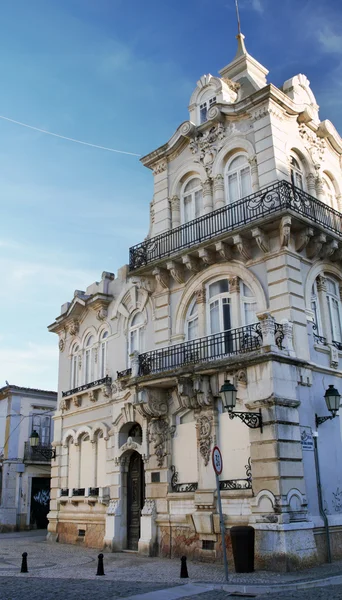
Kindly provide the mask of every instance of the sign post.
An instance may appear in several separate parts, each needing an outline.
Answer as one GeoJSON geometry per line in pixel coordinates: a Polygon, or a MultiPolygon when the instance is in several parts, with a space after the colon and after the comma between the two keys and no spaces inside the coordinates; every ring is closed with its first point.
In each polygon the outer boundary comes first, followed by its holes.
{"type": "Polygon", "coordinates": [[[228,565],[226,549],[225,540],[225,529],[223,516],[222,509],[221,499],[220,488],[219,476],[222,472],[223,465],[221,452],[217,446],[214,446],[212,453],[212,462],[216,477],[217,495],[219,513],[221,534],[223,555],[225,574],[225,578],[228,583],[228,565]]]}

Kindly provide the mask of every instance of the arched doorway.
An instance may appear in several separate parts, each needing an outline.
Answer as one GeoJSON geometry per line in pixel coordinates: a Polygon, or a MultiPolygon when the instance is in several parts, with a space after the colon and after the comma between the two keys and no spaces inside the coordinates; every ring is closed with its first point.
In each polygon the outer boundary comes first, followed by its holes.
{"type": "Polygon", "coordinates": [[[143,462],[140,454],[136,452],[133,452],[130,458],[127,480],[127,548],[131,550],[138,550],[138,543],[140,536],[140,523],[141,511],[143,507],[145,498],[145,492],[144,469],[143,462]]]}

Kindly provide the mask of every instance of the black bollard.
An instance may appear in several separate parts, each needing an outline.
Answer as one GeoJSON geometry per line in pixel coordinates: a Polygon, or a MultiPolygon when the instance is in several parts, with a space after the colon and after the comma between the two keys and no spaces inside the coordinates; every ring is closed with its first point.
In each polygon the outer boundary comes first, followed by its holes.
{"type": "Polygon", "coordinates": [[[19,572],[24,573],[28,573],[27,560],[27,552],[25,552],[22,554],[22,558],[21,571],[19,572]]]}
{"type": "Polygon", "coordinates": [[[99,576],[103,576],[105,575],[104,571],[103,558],[104,556],[101,552],[98,556],[98,564],[97,571],[96,575],[99,576]]]}
{"type": "Polygon", "coordinates": [[[180,578],[187,578],[189,577],[187,567],[187,560],[186,556],[182,556],[181,559],[181,565],[180,578]]]}

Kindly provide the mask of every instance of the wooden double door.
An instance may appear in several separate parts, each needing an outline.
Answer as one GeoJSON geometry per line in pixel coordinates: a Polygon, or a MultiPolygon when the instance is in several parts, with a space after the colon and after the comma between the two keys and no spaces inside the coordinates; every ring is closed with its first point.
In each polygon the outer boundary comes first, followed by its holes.
{"type": "Polygon", "coordinates": [[[145,492],[144,469],[143,462],[140,454],[135,452],[131,455],[130,459],[127,478],[127,548],[131,550],[138,550],[138,543],[140,536],[140,523],[141,511],[143,507],[145,498],[145,492]]]}

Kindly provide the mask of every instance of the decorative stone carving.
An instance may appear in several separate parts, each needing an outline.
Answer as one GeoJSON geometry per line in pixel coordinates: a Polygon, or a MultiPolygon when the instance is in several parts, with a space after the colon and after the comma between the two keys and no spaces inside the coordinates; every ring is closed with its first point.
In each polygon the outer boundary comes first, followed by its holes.
{"type": "Polygon", "coordinates": [[[154,200],[154,198],[150,203],[150,220],[151,224],[154,224],[155,220],[154,200]]]}
{"type": "Polygon", "coordinates": [[[101,390],[105,398],[111,398],[112,394],[112,386],[110,385],[106,385],[102,386],[101,390]]]}
{"type": "Polygon", "coordinates": [[[212,440],[211,434],[212,426],[212,419],[205,415],[203,415],[198,418],[196,425],[198,438],[198,443],[201,456],[203,457],[205,466],[207,466],[210,460],[212,440]]]}
{"type": "Polygon", "coordinates": [[[167,167],[167,163],[164,159],[156,164],[153,170],[153,175],[158,175],[165,171],[167,167]]]}
{"type": "Polygon", "coordinates": [[[186,268],[190,271],[194,273],[198,272],[200,270],[200,266],[199,262],[196,258],[192,256],[187,254],[182,257],[182,261],[186,268]]]}
{"type": "Polygon", "coordinates": [[[81,353],[78,357],[78,367],[80,371],[82,367],[82,356],[81,353]]]}
{"type": "Polygon", "coordinates": [[[342,260],[342,247],[339,247],[334,253],[331,258],[331,260],[335,262],[340,261],[342,260]]]}
{"type": "Polygon", "coordinates": [[[71,336],[75,336],[78,334],[79,330],[79,324],[78,320],[73,320],[69,325],[68,329],[71,336]]]}
{"type": "Polygon", "coordinates": [[[153,445],[154,453],[157,458],[157,463],[160,468],[163,466],[165,456],[167,455],[166,446],[168,436],[169,432],[169,428],[168,423],[166,419],[153,419],[149,425],[149,437],[150,441],[153,445]]]}
{"type": "Polygon", "coordinates": [[[285,350],[287,350],[291,356],[295,356],[293,344],[293,323],[288,321],[287,319],[283,319],[281,322],[283,329],[283,334],[284,336],[282,344],[285,350]]]}
{"type": "Polygon", "coordinates": [[[230,246],[223,242],[218,242],[214,245],[216,250],[220,256],[222,258],[227,261],[230,261],[232,258],[232,251],[230,246]]]}
{"type": "Polygon", "coordinates": [[[197,403],[199,407],[209,406],[213,404],[214,400],[210,384],[210,376],[195,376],[193,382],[193,389],[196,394],[197,403]]]}
{"type": "Polygon", "coordinates": [[[309,227],[299,233],[296,239],[296,251],[299,252],[303,251],[309,243],[314,234],[313,228],[309,227]]]}
{"type": "Polygon", "coordinates": [[[180,406],[186,408],[197,408],[197,401],[196,394],[194,390],[192,380],[189,378],[181,378],[178,380],[177,387],[178,397],[180,406]]]}
{"type": "Polygon", "coordinates": [[[320,166],[324,157],[326,143],[324,139],[320,138],[310,129],[302,122],[299,126],[299,133],[304,142],[305,146],[309,153],[314,164],[320,166]]]}
{"type": "Polygon", "coordinates": [[[242,238],[240,234],[238,234],[233,236],[233,242],[242,258],[246,261],[250,259],[250,255],[247,249],[246,245],[246,241],[242,238]]]}
{"type": "Polygon", "coordinates": [[[114,458],[114,462],[115,466],[119,466],[123,467],[128,466],[129,460],[129,456],[127,455],[122,455],[124,456],[116,457],[114,458]]]}
{"type": "Polygon", "coordinates": [[[269,251],[270,247],[269,246],[269,240],[268,236],[264,233],[262,229],[258,227],[256,227],[251,230],[252,236],[255,239],[258,246],[260,250],[264,253],[270,252],[269,251]]]}
{"type": "Polygon", "coordinates": [[[196,300],[197,304],[205,304],[206,302],[206,288],[203,286],[197,290],[196,291],[196,300]]]}
{"type": "Polygon", "coordinates": [[[59,348],[60,352],[63,352],[65,348],[65,343],[64,339],[60,338],[59,341],[59,348]]]}
{"type": "Polygon", "coordinates": [[[76,396],[72,398],[73,403],[75,407],[77,407],[81,406],[81,400],[79,396],[76,396]]]}
{"type": "Polygon", "coordinates": [[[121,515],[121,504],[120,499],[111,499],[109,502],[109,504],[106,511],[106,514],[112,516],[121,515]]]}
{"type": "Polygon", "coordinates": [[[175,282],[180,284],[184,283],[184,274],[183,267],[179,264],[174,261],[169,261],[166,266],[175,282]]]}
{"type": "Polygon", "coordinates": [[[141,515],[144,516],[155,516],[157,511],[156,510],[156,504],[154,500],[152,499],[146,499],[145,502],[144,506],[141,512],[141,515]]]}
{"type": "Polygon", "coordinates": [[[284,216],[286,217],[282,217],[280,225],[280,243],[281,247],[288,247],[290,242],[291,232],[291,226],[292,220],[290,216],[284,216]]]}
{"type": "Polygon", "coordinates": [[[213,183],[214,181],[214,191],[218,190],[224,190],[224,178],[222,174],[217,174],[214,178],[213,183]]]}
{"type": "Polygon", "coordinates": [[[96,347],[94,348],[93,349],[94,363],[97,364],[98,360],[98,348],[96,347]]]}
{"type": "Polygon", "coordinates": [[[132,438],[133,437],[128,437],[127,442],[120,447],[120,453],[122,454],[128,450],[138,450],[140,446],[140,445],[133,441],[132,438]]]}
{"type": "Polygon", "coordinates": [[[149,419],[154,418],[161,417],[167,415],[168,409],[168,402],[167,393],[165,389],[161,388],[158,389],[154,388],[143,388],[138,395],[137,400],[135,406],[143,416],[149,419]]]}
{"type": "Polygon", "coordinates": [[[236,385],[242,385],[240,386],[246,387],[248,382],[247,375],[247,370],[243,369],[241,369],[236,373],[235,377],[236,385]]]}
{"type": "Polygon", "coordinates": [[[315,237],[312,239],[307,247],[307,254],[308,258],[313,259],[318,257],[322,249],[323,244],[326,243],[326,235],[324,234],[319,234],[319,235],[315,237]]]}
{"type": "Polygon", "coordinates": [[[88,393],[89,400],[94,403],[95,402],[97,401],[97,391],[91,390],[89,390],[88,393]]]}
{"type": "Polygon", "coordinates": [[[164,269],[158,267],[154,269],[152,273],[155,277],[158,283],[164,288],[169,288],[169,273],[164,269]]]}
{"type": "Polygon", "coordinates": [[[316,279],[317,288],[318,292],[326,292],[327,288],[326,283],[326,278],[322,275],[318,275],[316,279]]]}
{"type": "Polygon", "coordinates": [[[60,402],[59,407],[61,411],[62,411],[66,410],[67,406],[67,403],[65,399],[62,399],[60,402]]]}
{"type": "Polygon", "coordinates": [[[257,316],[260,322],[261,329],[263,341],[263,346],[271,346],[275,347],[275,320],[273,316],[268,312],[264,312],[266,313],[258,314],[257,316]]]}
{"type": "Polygon", "coordinates": [[[331,344],[329,344],[330,356],[330,367],[336,369],[338,369],[339,363],[339,358],[338,349],[334,346],[331,344]]]}
{"type": "Polygon", "coordinates": [[[232,293],[240,293],[240,278],[237,276],[229,278],[229,291],[232,293]]]}
{"type": "Polygon", "coordinates": [[[216,262],[215,255],[214,253],[209,250],[208,250],[204,248],[200,248],[198,252],[199,257],[203,262],[204,264],[209,265],[213,264],[216,262]]]}
{"type": "Polygon", "coordinates": [[[97,311],[96,316],[97,320],[101,321],[101,322],[105,320],[107,318],[108,314],[108,313],[107,309],[102,307],[97,311]]]}
{"type": "Polygon", "coordinates": [[[208,177],[212,177],[212,167],[217,154],[224,144],[225,132],[225,127],[221,122],[206,131],[200,133],[191,141],[189,146],[192,153],[197,154],[207,173],[208,177]]]}
{"type": "Polygon", "coordinates": [[[322,247],[321,255],[320,255],[322,259],[327,259],[331,257],[338,249],[338,243],[336,240],[332,240],[332,241],[322,247]]]}

